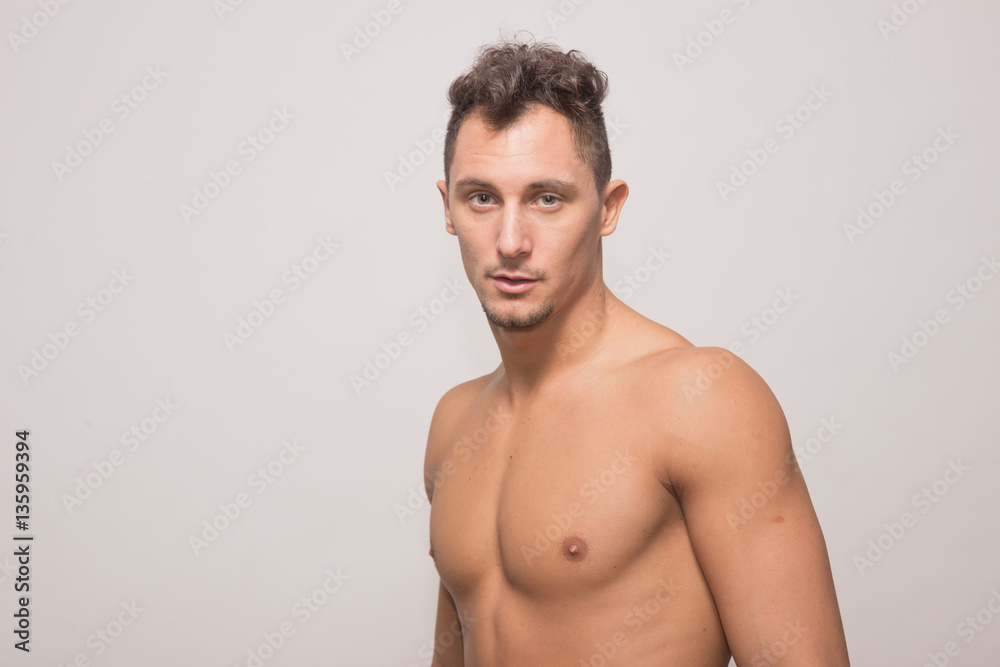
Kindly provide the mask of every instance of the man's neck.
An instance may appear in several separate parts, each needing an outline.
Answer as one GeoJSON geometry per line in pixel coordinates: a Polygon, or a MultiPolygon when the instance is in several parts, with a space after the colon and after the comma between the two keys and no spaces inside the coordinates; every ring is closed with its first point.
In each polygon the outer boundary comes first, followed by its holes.
{"type": "Polygon", "coordinates": [[[491,325],[502,360],[504,377],[512,403],[527,399],[550,383],[577,373],[583,365],[597,356],[604,348],[609,326],[626,306],[613,295],[601,281],[584,297],[551,316],[538,325],[529,329],[503,328],[491,325]]]}

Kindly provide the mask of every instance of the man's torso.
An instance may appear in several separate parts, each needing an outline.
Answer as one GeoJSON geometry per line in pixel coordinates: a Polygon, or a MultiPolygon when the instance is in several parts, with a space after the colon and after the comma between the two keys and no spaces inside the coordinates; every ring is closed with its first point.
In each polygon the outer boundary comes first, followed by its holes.
{"type": "Polygon", "coordinates": [[[668,372],[677,342],[665,335],[654,346],[645,341],[635,351],[589,365],[573,378],[540,392],[529,402],[512,407],[499,379],[501,370],[455,389],[445,429],[429,449],[428,468],[432,493],[430,532],[435,564],[457,607],[462,625],[467,665],[647,665],[726,666],[730,657],[716,608],[690,543],[681,507],[669,486],[661,452],[672,446],[669,422],[683,417],[681,404],[674,411],[650,386],[650,374],[668,372]]]}

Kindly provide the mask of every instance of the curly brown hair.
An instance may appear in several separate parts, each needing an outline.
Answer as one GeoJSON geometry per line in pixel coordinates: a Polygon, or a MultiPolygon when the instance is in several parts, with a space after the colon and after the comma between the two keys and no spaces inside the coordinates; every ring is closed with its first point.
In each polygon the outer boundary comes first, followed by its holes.
{"type": "Polygon", "coordinates": [[[597,69],[579,50],[565,52],[553,44],[533,42],[504,41],[482,47],[473,66],[453,81],[448,90],[448,100],[452,106],[444,147],[445,178],[448,183],[458,132],[465,119],[476,111],[491,130],[502,130],[516,123],[536,103],[549,107],[565,116],[569,122],[577,155],[593,170],[598,194],[611,179],[611,157],[604,117],[601,106],[608,92],[607,74],[597,69]]]}

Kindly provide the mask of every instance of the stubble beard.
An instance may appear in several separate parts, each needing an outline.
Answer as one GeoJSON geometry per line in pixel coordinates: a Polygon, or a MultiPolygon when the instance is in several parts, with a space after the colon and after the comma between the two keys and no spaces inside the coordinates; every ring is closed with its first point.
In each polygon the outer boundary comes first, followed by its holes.
{"type": "MultiPolygon", "coordinates": [[[[501,313],[487,305],[486,299],[481,298],[480,302],[483,310],[489,322],[500,329],[525,329],[533,327],[539,324],[549,317],[554,311],[554,304],[550,299],[546,299],[530,312],[520,316],[514,316],[501,313]]],[[[509,269],[502,263],[490,267],[483,272],[484,279],[488,281],[494,275],[506,269],[518,274],[521,274],[536,280],[545,280],[548,276],[543,270],[526,268],[520,262],[509,269]]],[[[521,293],[501,293],[499,298],[507,302],[516,302],[523,299],[528,295],[521,293]]]]}
{"type": "MultiPolygon", "coordinates": [[[[533,311],[519,317],[499,313],[489,308],[485,302],[481,301],[482,308],[489,322],[502,329],[524,329],[533,327],[539,324],[549,317],[555,309],[552,300],[546,300],[533,311]]],[[[509,300],[516,300],[520,295],[508,295],[509,300]]]]}

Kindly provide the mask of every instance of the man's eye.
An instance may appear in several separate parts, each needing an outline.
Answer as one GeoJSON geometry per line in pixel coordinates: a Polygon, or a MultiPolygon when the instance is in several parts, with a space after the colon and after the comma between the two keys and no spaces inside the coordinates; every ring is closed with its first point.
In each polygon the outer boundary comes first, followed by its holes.
{"type": "Polygon", "coordinates": [[[549,207],[553,206],[559,202],[559,200],[556,196],[548,194],[541,197],[539,199],[543,204],[544,206],[549,207]]]}
{"type": "Polygon", "coordinates": [[[477,204],[484,205],[488,205],[492,199],[492,198],[489,194],[481,193],[476,195],[474,199],[477,204]]]}

